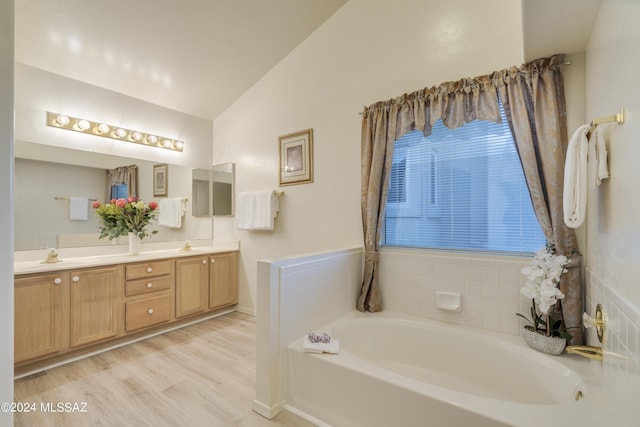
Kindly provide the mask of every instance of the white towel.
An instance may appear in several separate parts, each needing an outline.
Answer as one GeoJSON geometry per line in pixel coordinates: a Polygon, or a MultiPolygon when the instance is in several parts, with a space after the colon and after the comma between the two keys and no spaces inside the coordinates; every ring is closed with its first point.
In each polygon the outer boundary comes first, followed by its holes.
{"type": "Polygon", "coordinates": [[[274,230],[274,221],[279,209],[278,202],[278,196],[276,191],[270,190],[265,191],[260,191],[255,193],[255,202],[253,216],[253,228],[257,230],[274,230]]]}
{"type": "Polygon", "coordinates": [[[238,196],[236,212],[236,226],[238,229],[251,230],[253,229],[253,219],[255,203],[255,194],[248,192],[241,192],[238,196]]]}
{"type": "Polygon", "coordinates": [[[182,198],[168,198],[164,199],[161,199],[159,203],[159,210],[158,223],[159,225],[171,228],[180,228],[182,225],[182,217],[184,213],[182,198]]]}
{"type": "Polygon", "coordinates": [[[88,220],[88,198],[84,197],[70,197],[69,206],[69,220],[84,221],[88,220]]]}
{"type": "Polygon", "coordinates": [[[565,164],[564,179],[563,204],[563,211],[565,224],[571,228],[576,228],[580,226],[584,219],[586,207],[587,187],[587,163],[588,141],[586,135],[591,125],[581,125],[574,133],[570,140],[567,151],[565,164]]]}
{"type": "Polygon", "coordinates": [[[595,179],[596,185],[600,185],[603,180],[609,177],[608,163],[606,146],[604,138],[599,129],[596,128],[591,138],[593,141],[595,157],[595,179]]]}
{"type": "Polygon", "coordinates": [[[314,343],[309,340],[308,335],[305,335],[302,346],[304,352],[313,353],[324,353],[339,354],[339,340],[335,339],[331,339],[330,343],[324,343],[320,342],[318,343],[314,343]]]}

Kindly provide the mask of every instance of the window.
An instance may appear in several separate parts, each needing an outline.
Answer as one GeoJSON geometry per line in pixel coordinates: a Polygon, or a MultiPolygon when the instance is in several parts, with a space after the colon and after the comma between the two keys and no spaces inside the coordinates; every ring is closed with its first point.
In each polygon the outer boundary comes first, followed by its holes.
{"type": "Polygon", "coordinates": [[[395,142],[392,172],[385,216],[385,223],[382,244],[386,246],[416,247],[461,250],[525,253],[534,252],[545,244],[545,239],[536,219],[514,142],[506,119],[502,111],[502,124],[477,120],[455,130],[447,129],[440,120],[434,125],[432,134],[427,138],[419,131],[409,132],[395,142]]]}
{"type": "Polygon", "coordinates": [[[128,186],[125,182],[120,184],[114,185],[111,188],[111,199],[114,199],[127,198],[129,193],[128,190],[128,186]]]}

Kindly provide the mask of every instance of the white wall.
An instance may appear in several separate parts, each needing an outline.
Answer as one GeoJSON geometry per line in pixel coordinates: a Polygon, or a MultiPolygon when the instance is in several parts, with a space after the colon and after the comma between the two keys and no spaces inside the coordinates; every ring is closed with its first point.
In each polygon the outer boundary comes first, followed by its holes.
{"type": "MultiPolygon", "coordinates": [[[[0,241],[0,394],[0,402],[13,402],[13,336],[14,332],[13,289],[13,193],[12,189],[13,169],[13,116],[14,100],[13,93],[14,30],[14,2],[10,0],[0,2],[0,197],[5,203],[0,204],[0,233],[3,237],[0,241]]],[[[9,427],[13,425],[13,414],[0,411],[0,426],[9,427]]]]}
{"type": "Polygon", "coordinates": [[[360,151],[361,111],[365,105],[446,81],[484,74],[523,62],[521,4],[510,0],[493,0],[484,2],[419,0],[383,0],[373,3],[366,0],[351,0],[214,122],[214,163],[236,162],[236,192],[277,188],[279,184],[278,136],[309,128],[314,128],[314,153],[315,181],[311,184],[283,187],[286,192],[282,199],[275,232],[252,232],[235,230],[233,218],[216,218],[214,226],[215,238],[241,240],[240,307],[251,313],[256,309],[256,272],[258,260],[362,245],[360,202],[360,151]],[[500,25],[488,25],[502,16],[500,25]]]}
{"type": "Polygon", "coordinates": [[[595,304],[602,303],[608,316],[608,338],[604,345],[609,357],[605,357],[604,381],[610,408],[619,417],[617,425],[626,426],[637,425],[640,414],[637,397],[640,393],[640,264],[640,226],[638,220],[640,208],[640,139],[640,88],[637,83],[640,72],[640,57],[637,52],[640,41],[640,27],[637,22],[640,15],[640,1],[604,0],[587,49],[586,75],[587,117],[612,115],[624,107],[627,119],[623,125],[602,125],[609,153],[610,178],[597,188],[593,186],[589,191],[586,224],[586,238],[587,242],[586,265],[589,313],[593,313],[595,304]]]}

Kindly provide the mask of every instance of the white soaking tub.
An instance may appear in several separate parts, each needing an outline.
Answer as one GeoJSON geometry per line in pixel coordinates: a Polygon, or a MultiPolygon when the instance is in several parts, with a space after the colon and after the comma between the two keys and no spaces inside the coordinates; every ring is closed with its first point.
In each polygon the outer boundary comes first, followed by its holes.
{"type": "Polygon", "coordinates": [[[302,353],[302,338],[288,346],[287,399],[286,408],[318,425],[340,427],[481,426],[606,425],[607,412],[596,404],[603,401],[600,389],[587,360],[580,360],[575,356],[546,356],[527,347],[522,338],[488,331],[415,318],[387,312],[372,314],[355,312],[321,329],[340,341],[340,353],[336,355],[302,353]]]}

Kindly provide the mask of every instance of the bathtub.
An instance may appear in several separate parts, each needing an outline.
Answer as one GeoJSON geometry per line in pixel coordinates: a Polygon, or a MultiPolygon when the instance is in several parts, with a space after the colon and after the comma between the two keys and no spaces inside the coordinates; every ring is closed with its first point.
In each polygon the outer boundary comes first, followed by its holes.
{"type": "Polygon", "coordinates": [[[597,377],[587,360],[567,355],[556,357],[544,355],[527,347],[522,338],[478,329],[425,320],[387,312],[372,314],[355,312],[319,330],[340,340],[340,353],[336,355],[302,353],[302,338],[290,344],[287,349],[286,408],[319,426],[353,427],[466,426],[607,425],[607,412],[598,406],[603,400],[597,377]]]}

